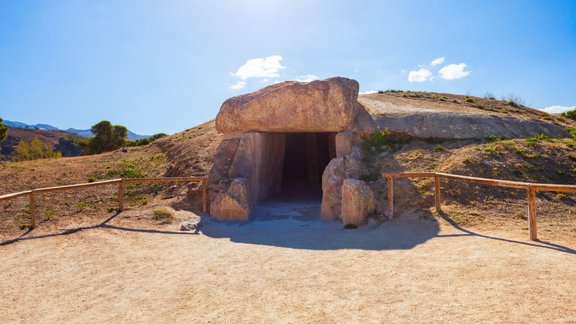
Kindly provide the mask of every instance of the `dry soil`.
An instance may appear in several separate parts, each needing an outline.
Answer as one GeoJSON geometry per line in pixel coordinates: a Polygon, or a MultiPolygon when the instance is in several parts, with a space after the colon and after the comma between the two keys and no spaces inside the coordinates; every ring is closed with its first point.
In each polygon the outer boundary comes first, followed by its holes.
{"type": "Polygon", "coordinates": [[[528,242],[525,232],[509,229],[505,231],[476,232],[453,226],[441,218],[420,219],[407,217],[354,230],[344,230],[339,223],[292,219],[256,220],[247,224],[224,224],[205,219],[199,233],[194,234],[177,231],[177,223],[151,228],[123,224],[123,219],[133,217],[137,211],[128,211],[95,227],[33,239],[34,231],[15,243],[0,246],[0,322],[7,322],[248,322],[325,323],[348,322],[527,322],[576,322],[576,241],[528,242]]]}

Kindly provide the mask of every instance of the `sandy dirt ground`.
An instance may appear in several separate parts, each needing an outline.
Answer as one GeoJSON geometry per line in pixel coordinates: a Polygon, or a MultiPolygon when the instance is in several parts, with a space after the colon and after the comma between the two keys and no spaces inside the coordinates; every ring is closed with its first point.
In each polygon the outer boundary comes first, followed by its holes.
{"type": "Polygon", "coordinates": [[[348,322],[446,322],[450,321],[513,322],[576,322],[576,240],[550,243],[528,241],[524,232],[476,232],[452,226],[443,219],[399,219],[354,230],[343,230],[340,223],[290,219],[261,219],[245,224],[226,224],[204,219],[199,233],[178,232],[176,223],[153,229],[123,226],[124,213],[94,227],[32,239],[33,232],[17,242],[0,246],[0,322],[216,322],[239,323],[246,322],[325,323],[348,322]]]}

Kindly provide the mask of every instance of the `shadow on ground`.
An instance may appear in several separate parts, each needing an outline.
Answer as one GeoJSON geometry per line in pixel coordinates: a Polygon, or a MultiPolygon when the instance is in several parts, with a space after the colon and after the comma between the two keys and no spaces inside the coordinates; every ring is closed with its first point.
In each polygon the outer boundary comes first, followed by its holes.
{"type": "Polygon", "coordinates": [[[159,230],[153,229],[135,228],[110,225],[109,223],[121,214],[121,212],[117,212],[102,222],[96,225],[67,229],[57,233],[52,233],[37,235],[31,235],[35,232],[33,229],[29,229],[18,237],[0,242],[0,246],[12,244],[17,242],[59,236],[63,236],[77,233],[88,230],[97,229],[111,229],[132,232],[164,234],[179,235],[194,235],[199,233],[196,231],[192,232],[170,231],[159,230]]]}
{"type": "MultiPolygon", "coordinates": [[[[259,211],[257,218],[249,222],[239,223],[219,222],[208,216],[203,216],[200,228],[200,233],[213,238],[227,238],[236,243],[263,245],[297,249],[322,250],[356,249],[369,250],[408,250],[433,238],[474,237],[545,249],[572,254],[576,254],[576,249],[545,241],[521,241],[474,232],[459,225],[446,214],[442,212],[438,215],[456,230],[449,233],[440,233],[440,225],[437,219],[427,214],[420,217],[402,217],[381,223],[372,222],[365,226],[355,229],[344,229],[341,222],[337,221],[326,222],[310,216],[312,211],[317,208],[313,203],[308,206],[300,206],[290,209],[292,213],[282,214],[277,214],[259,211]]],[[[115,226],[108,224],[122,213],[116,213],[100,223],[93,226],[73,228],[61,232],[33,236],[34,230],[28,231],[16,238],[0,242],[0,246],[12,244],[17,242],[51,237],[69,235],[93,229],[111,229],[130,232],[167,235],[197,235],[199,231],[193,232],[185,232],[115,226]]]]}
{"type": "Polygon", "coordinates": [[[436,236],[439,232],[439,223],[435,220],[418,220],[396,219],[380,224],[373,223],[356,229],[343,229],[342,223],[338,221],[323,222],[318,220],[302,220],[286,218],[282,219],[263,220],[259,219],[243,224],[231,224],[214,221],[210,219],[204,221],[200,230],[204,235],[215,238],[228,238],[233,242],[249,244],[265,245],[297,249],[322,250],[355,249],[371,250],[410,249],[436,236]]]}

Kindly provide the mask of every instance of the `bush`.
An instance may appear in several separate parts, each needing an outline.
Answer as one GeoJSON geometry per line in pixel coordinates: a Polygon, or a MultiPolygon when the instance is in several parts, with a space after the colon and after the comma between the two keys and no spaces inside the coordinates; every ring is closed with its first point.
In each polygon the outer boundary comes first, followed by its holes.
{"type": "Polygon", "coordinates": [[[507,98],[504,98],[505,101],[508,101],[508,104],[513,107],[518,108],[524,107],[525,101],[520,97],[513,94],[509,94],[507,98]]]}
{"type": "Polygon", "coordinates": [[[388,129],[384,129],[384,130],[377,131],[370,134],[368,138],[365,142],[367,146],[375,148],[379,148],[385,145],[389,144],[390,133],[388,129]]]}
{"type": "Polygon", "coordinates": [[[140,139],[133,141],[128,141],[128,146],[140,146],[147,145],[153,142],[158,139],[168,136],[167,134],[163,133],[157,133],[150,137],[140,139]]]}
{"type": "Polygon", "coordinates": [[[528,138],[527,141],[527,146],[531,146],[531,147],[535,146],[538,142],[545,140],[548,140],[549,138],[547,135],[543,134],[539,134],[528,138]]]}
{"type": "Polygon", "coordinates": [[[445,149],[443,145],[438,144],[434,146],[434,150],[437,151],[443,151],[445,149]]]}
{"type": "Polygon", "coordinates": [[[0,142],[1,142],[7,137],[8,127],[3,124],[3,120],[4,119],[0,118],[0,142]]]}
{"type": "Polygon", "coordinates": [[[173,214],[172,211],[167,208],[158,208],[160,209],[155,209],[153,212],[153,218],[154,220],[159,222],[162,224],[167,224],[171,223],[173,218],[173,214]]]}
{"type": "Polygon", "coordinates": [[[487,133],[489,134],[486,137],[486,141],[489,142],[495,142],[500,140],[500,138],[495,135],[491,133],[487,133]]]}
{"type": "Polygon", "coordinates": [[[561,114],[562,117],[568,118],[574,120],[576,120],[576,109],[570,111],[568,111],[561,114]]]}

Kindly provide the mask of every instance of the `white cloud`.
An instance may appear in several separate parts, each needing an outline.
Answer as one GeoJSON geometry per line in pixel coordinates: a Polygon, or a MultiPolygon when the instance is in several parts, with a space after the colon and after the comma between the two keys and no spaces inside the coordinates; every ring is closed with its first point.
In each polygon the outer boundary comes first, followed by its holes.
{"type": "Polygon", "coordinates": [[[272,78],[280,76],[279,72],[286,67],[281,65],[282,56],[278,55],[274,55],[266,57],[250,59],[236,71],[233,75],[243,80],[250,78],[272,78]]]}
{"type": "Polygon", "coordinates": [[[446,80],[453,80],[460,79],[466,77],[470,75],[471,71],[466,71],[467,64],[463,63],[459,63],[461,64],[450,64],[445,66],[438,71],[440,77],[446,80]]]}
{"type": "Polygon", "coordinates": [[[310,82],[316,80],[320,79],[319,78],[318,76],[311,74],[306,74],[308,75],[304,75],[298,76],[295,80],[295,81],[304,82],[310,82]]]}
{"type": "Polygon", "coordinates": [[[444,63],[445,59],[444,57],[440,57],[438,58],[437,58],[432,61],[431,61],[430,65],[432,66],[436,66],[441,64],[444,63]]]}
{"type": "Polygon", "coordinates": [[[360,95],[369,94],[373,94],[378,92],[374,90],[367,90],[369,91],[359,92],[360,95]]]}
{"type": "Polygon", "coordinates": [[[576,109],[576,106],[568,106],[555,105],[539,109],[541,110],[551,114],[556,113],[560,113],[576,109]]]}
{"type": "Polygon", "coordinates": [[[428,81],[432,74],[428,69],[422,68],[418,69],[420,70],[414,71],[410,71],[408,77],[408,81],[411,82],[423,82],[428,81]]]}
{"type": "Polygon", "coordinates": [[[229,88],[232,90],[239,90],[243,88],[246,84],[246,82],[242,81],[238,81],[238,82],[234,84],[229,88]]]}

